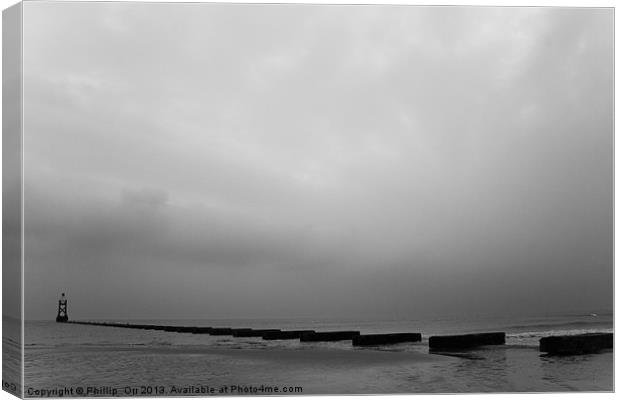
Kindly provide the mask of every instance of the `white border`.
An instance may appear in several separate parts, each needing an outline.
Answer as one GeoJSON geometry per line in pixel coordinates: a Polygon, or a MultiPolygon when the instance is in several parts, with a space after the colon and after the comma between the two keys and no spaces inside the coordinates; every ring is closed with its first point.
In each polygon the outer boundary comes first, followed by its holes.
{"type": "MultiPolygon", "coordinates": [[[[460,0],[450,0],[437,2],[409,0],[356,0],[315,0],[309,1],[291,0],[285,1],[235,0],[220,0],[221,3],[262,3],[269,2],[278,3],[283,2],[297,4],[309,3],[318,4],[371,4],[426,5],[485,6],[570,7],[616,7],[616,0],[599,0],[583,1],[572,0],[506,1],[478,0],[474,1],[460,0]]],[[[593,398],[599,399],[615,397],[615,394],[597,393],[563,393],[539,395],[549,399],[558,400],[568,397],[572,399],[593,398]]],[[[372,397],[379,400],[394,399],[404,399],[427,400],[435,398],[439,395],[381,395],[372,397]]],[[[491,396],[495,399],[501,400],[508,399],[522,399],[531,398],[540,394],[485,394],[481,396],[491,396]]],[[[366,396],[292,396],[287,399],[301,400],[318,397],[326,399],[362,398],[366,396]]],[[[615,255],[620,243],[615,234],[618,220],[614,211],[614,271],[616,266],[615,255]]],[[[617,188],[615,184],[617,172],[614,155],[614,210],[619,206],[617,188]]],[[[5,9],[18,2],[13,0],[0,0],[0,8],[5,9]]],[[[618,83],[614,80],[614,133],[617,113],[615,101],[615,95],[618,91],[618,83]]],[[[615,331],[616,312],[619,308],[619,302],[614,290],[614,329],[615,331]]],[[[14,399],[15,397],[4,391],[0,391],[0,400],[14,399]]],[[[618,357],[614,356],[614,383],[616,382],[618,367],[618,357]]],[[[481,394],[458,394],[459,398],[468,399],[475,398],[481,394]]],[[[150,0],[151,2],[185,2],[178,0],[150,0]]],[[[618,39],[618,32],[614,30],[614,50],[618,39]]],[[[617,72],[616,56],[614,53],[614,77],[617,72]]],[[[614,139],[614,154],[618,153],[618,144],[614,139]]],[[[614,288],[617,286],[618,275],[614,273],[614,288]]],[[[131,0],[135,2],[149,2],[145,0],[131,0]]],[[[1,40],[1,18],[0,20],[0,44],[1,40]]],[[[167,399],[187,399],[167,397],[167,399]]],[[[0,119],[3,113],[0,106],[0,119]]],[[[24,199],[22,190],[22,208],[24,199]]],[[[3,236],[0,230],[0,241],[3,236]]],[[[23,267],[22,269],[22,284],[23,282],[23,267]]],[[[22,291],[22,306],[23,304],[23,289],[22,291]]],[[[616,13],[614,8],[614,22],[616,13]]],[[[81,0],[85,1],[97,1],[95,0],[81,0]]],[[[22,308],[22,321],[23,319],[23,306],[22,308]]]]}

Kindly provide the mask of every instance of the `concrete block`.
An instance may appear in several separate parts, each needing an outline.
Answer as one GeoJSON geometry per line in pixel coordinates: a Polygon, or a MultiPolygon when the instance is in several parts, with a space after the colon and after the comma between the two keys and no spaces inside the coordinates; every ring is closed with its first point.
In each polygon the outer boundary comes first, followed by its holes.
{"type": "Polygon", "coordinates": [[[323,332],[305,333],[300,336],[300,341],[305,342],[333,341],[350,340],[361,333],[358,331],[332,331],[330,332],[323,332]]]}
{"type": "Polygon", "coordinates": [[[250,330],[239,331],[233,336],[240,337],[261,337],[265,334],[273,332],[278,332],[281,330],[277,329],[248,329],[250,330]]]}
{"type": "Polygon", "coordinates": [[[210,327],[197,327],[191,332],[194,334],[208,334],[211,332],[212,328],[210,327]]]}
{"type": "Polygon", "coordinates": [[[211,335],[217,336],[232,335],[232,328],[226,328],[218,327],[216,328],[212,328],[210,332],[208,333],[211,335]]]}
{"type": "Polygon", "coordinates": [[[489,333],[480,333],[460,335],[442,336],[433,336],[429,338],[429,349],[463,349],[486,345],[498,345],[505,344],[505,332],[491,332],[489,333]]]}
{"type": "Polygon", "coordinates": [[[237,337],[244,337],[253,330],[249,328],[233,328],[232,331],[232,336],[237,337]]]}
{"type": "Polygon", "coordinates": [[[355,346],[367,346],[380,345],[393,344],[407,342],[418,342],[422,340],[422,335],[419,333],[389,333],[387,334],[375,334],[361,335],[357,336],[352,339],[352,344],[355,346]]]}
{"type": "Polygon", "coordinates": [[[265,340],[281,340],[300,339],[302,334],[315,333],[315,330],[298,330],[294,331],[277,331],[264,333],[261,337],[265,340]]]}
{"type": "Polygon", "coordinates": [[[550,354],[557,355],[569,355],[594,353],[604,349],[609,349],[613,348],[613,333],[586,333],[588,334],[557,336],[544,337],[540,339],[540,351],[550,354]]]}

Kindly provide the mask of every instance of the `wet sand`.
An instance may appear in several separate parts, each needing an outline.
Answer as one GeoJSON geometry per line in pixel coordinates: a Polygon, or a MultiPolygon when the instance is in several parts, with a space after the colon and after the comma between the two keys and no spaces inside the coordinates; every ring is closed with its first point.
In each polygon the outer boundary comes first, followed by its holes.
{"type": "Polygon", "coordinates": [[[238,385],[273,385],[298,386],[303,388],[303,394],[454,393],[491,392],[600,391],[613,390],[613,352],[570,357],[543,357],[536,348],[523,346],[491,346],[452,356],[431,354],[420,351],[389,351],[366,349],[241,349],[198,346],[115,346],[66,346],[59,348],[26,349],[26,374],[31,387],[42,388],[60,385],[108,385],[116,387],[151,385],[204,385],[215,386],[238,385]]]}
{"type": "MultiPolygon", "coordinates": [[[[541,355],[537,339],[526,325],[521,332],[509,336],[510,344],[483,347],[447,355],[429,354],[428,341],[373,347],[356,347],[349,341],[314,343],[304,343],[297,340],[264,341],[259,338],[239,338],[224,336],[73,325],[40,322],[28,324],[25,351],[25,374],[28,387],[39,389],[78,386],[106,386],[120,388],[154,385],[173,386],[203,386],[248,385],[297,386],[303,388],[302,394],[454,393],[608,391],[613,390],[613,352],[567,357],[552,357],[541,355]]],[[[185,325],[252,326],[248,321],[215,321],[188,321],[185,325]]],[[[326,323],[319,328],[327,330],[360,328],[326,323]]],[[[301,329],[309,326],[293,320],[286,329],[301,329]]],[[[412,330],[413,326],[399,325],[390,330],[412,330]]],[[[256,326],[267,328],[280,325],[281,321],[256,326]]],[[[381,324],[364,330],[391,329],[381,324]]],[[[483,330],[476,326],[466,330],[483,330]]]]}

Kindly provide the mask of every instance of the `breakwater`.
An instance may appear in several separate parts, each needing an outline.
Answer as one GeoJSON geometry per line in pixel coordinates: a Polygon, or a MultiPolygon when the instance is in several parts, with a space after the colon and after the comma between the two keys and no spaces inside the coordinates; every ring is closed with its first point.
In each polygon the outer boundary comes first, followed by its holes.
{"type": "Polygon", "coordinates": [[[585,334],[566,336],[555,336],[545,337],[540,340],[539,351],[552,355],[572,355],[594,353],[604,349],[609,349],[613,348],[613,333],[589,333],[585,334]]]}
{"type": "MultiPolygon", "coordinates": [[[[351,341],[353,346],[363,346],[368,347],[389,345],[403,343],[419,342],[423,339],[421,333],[404,332],[379,334],[363,334],[359,331],[335,331],[293,330],[220,327],[190,326],[179,326],[90,321],[67,321],[62,323],[133,329],[156,330],[186,334],[206,334],[216,336],[229,336],[242,338],[255,337],[264,340],[297,340],[305,342],[351,341]]],[[[613,348],[613,333],[591,333],[589,334],[545,337],[541,339],[539,348],[541,352],[551,355],[563,355],[593,353],[603,350],[613,348]]],[[[433,352],[446,350],[467,351],[480,346],[492,346],[505,345],[507,335],[503,332],[484,332],[460,335],[438,336],[431,336],[428,341],[429,351],[433,352]]]]}
{"type": "Polygon", "coordinates": [[[505,332],[492,332],[490,333],[483,333],[459,335],[441,336],[433,336],[429,338],[429,348],[442,350],[449,349],[463,349],[477,347],[487,345],[500,345],[505,344],[505,332]]]}

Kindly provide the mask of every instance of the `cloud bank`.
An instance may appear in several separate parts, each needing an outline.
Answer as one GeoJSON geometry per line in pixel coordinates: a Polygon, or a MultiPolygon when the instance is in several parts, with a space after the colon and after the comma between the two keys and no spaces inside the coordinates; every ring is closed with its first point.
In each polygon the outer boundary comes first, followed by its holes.
{"type": "Polygon", "coordinates": [[[164,318],[302,316],[410,317],[464,313],[531,313],[612,308],[612,258],[613,10],[606,9],[193,4],[31,3],[24,4],[25,190],[26,318],[54,318],[56,296],[61,290],[69,293],[74,318],[164,318]]]}

